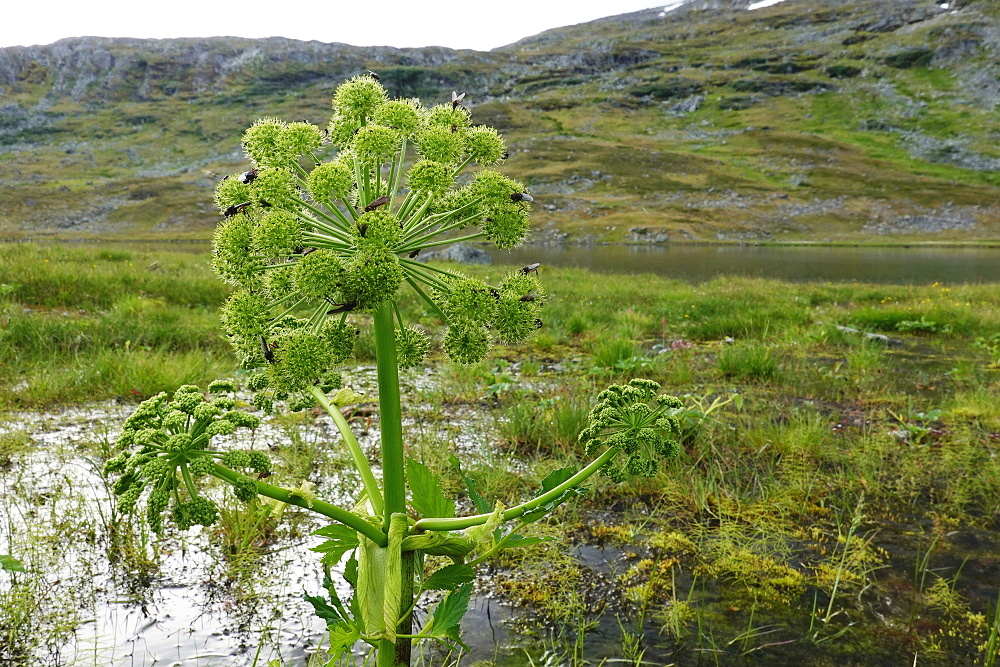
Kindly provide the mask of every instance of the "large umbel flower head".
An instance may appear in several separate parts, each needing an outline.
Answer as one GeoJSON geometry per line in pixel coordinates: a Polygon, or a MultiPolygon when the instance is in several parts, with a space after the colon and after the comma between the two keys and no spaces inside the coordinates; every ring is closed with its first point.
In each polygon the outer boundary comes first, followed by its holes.
{"type": "MultiPolygon", "coordinates": [[[[258,370],[249,383],[258,391],[258,405],[293,396],[307,396],[318,386],[324,389],[340,386],[335,366],[351,355],[357,330],[348,322],[351,315],[394,302],[405,287],[428,302],[450,327],[443,345],[450,358],[465,363],[482,360],[493,343],[518,343],[541,325],[539,314],[546,297],[535,276],[516,272],[495,286],[429,266],[417,260],[420,251],[463,240],[489,240],[502,248],[513,248],[525,240],[532,200],[523,185],[494,169],[508,155],[502,137],[492,128],[472,124],[469,110],[457,102],[425,108],[416,100],[391,100],[380,82],[372,76],[357,76],[340,85],[333,96],[334,113],[327,128],[264,117],[245,132],[242,142],[253,169],[226,177],[216,188],[215,201],[224,217],[215,233],[213,265],[219,275],[236,289],[222,310],[223,326],[246,367],[258,370]],[[461,175],[472,164],[481,167],[469,179],[461,175]],[[331,159],[322,159],[331,142],[336,148],[331,159]]],[[[418,365],[430,346],[422,333],[399,322],[396,340],[401,365],[418,365]]]]}
{"type": "Polygon", "coordinates": [[[619,483],[631,476],[653,477],[659,469],[659,459],[676,458],[680,451],[681,428],[678,416],[683,410],[683,403],[674,396],[658,395],[659,383],[646,379],[634,379],[625,385],[611,385],[597,396],[598,402],[588,416],[589,424],[579,435],[580,442],[586,446],[587,456],[592,456],[603,446],[614,448],[624,455],[624,462],[620,455],[612,459],[602,467],[601,474],[619,483]]]}
{"type": "MultiPolygon", "coordinates": [[[[164,515],[169,507],[169,517],[184,531],[194,525],[212,526],[218,518],[218,510],[213,500],[199,492],[193,480],[213,473],[217,461],[225,466],[260,473],[269,472],[271,464],[267,455],[258,451],[217,451],[211,446],[214,436],[231,434],[241,428],[255,429],[260,423],[258,416],[236,409],[232,383],[216,382],[209,386],[209,391],[218,394],[210,400],[193,385],[181,386],[170,399],[163,392],[141,403],[125,423],[115,445],[119,452],[104,465],[104,473],[118,476],[111,489],[118,498],[118,510],[125,512],[134,511],[140,500],[145,500],[147,524],[157,533],[162,532],[164,515]]],[[[251,478],[241,478],[243,483],[234,484],[234,491],[240,499],[248,501],[256,497],[256,488],[251,478]]]]}

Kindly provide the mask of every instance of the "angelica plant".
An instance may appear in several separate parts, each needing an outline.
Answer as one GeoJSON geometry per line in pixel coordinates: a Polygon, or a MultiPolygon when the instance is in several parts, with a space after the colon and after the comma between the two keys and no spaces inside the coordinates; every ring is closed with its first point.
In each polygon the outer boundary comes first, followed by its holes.
{"type": "Polygon", "coordinates": [[[493,345],[523,343],[540,325],[546,293],[532,264],[492,284],[419,261],[421,251],[463,241],[490,241],[500,248],[514,248],[527,237],[532,200],[524,185],[497,170],[508,154],[504,140],[494,129],[476,124],[458,94],[451,103],[427,107],[414,100],[391,99],[376,77],[351,78],[334,91],[332,119],[326,128],[268,117],[255,121],[242,138],[251,169],[222,179],[214,197],[223,218],[213,237],[213,267],[234,290],[222,308],[221,323],[245,370],[255,406],[265,411],[319,406],[331,416],[362,481],[354,507],[339,508],[300,488],[287,488],[272,477],[266,453],[227,450],[212,442],[218,436],[257,426],[258,417],[236,409],[230,383],[209,387],[211,400],[190,386],[145,401],[125,424],[115,457],[106,463],[122,510],[131,511],[144,502],[146,521],[158,532],[167,516],[181,529],[216,521],[215,501],[198,484],[209,476],[225,481],[239,500],[251,501],[260,495],[310,510],[330,521],[315,534],[325,540],[315,548],[327,570],[346,558],[345,575],[355,592],[345,604],[328,585],[326,596],[306,595],[329,627],[331,666],[359,640],[371,646],[380,666],[409,664],[412,643],[424,639],[462,646],[459,625],[468,603],[476,566],[501,549],[534,542],[517,530],[549,513],[598,471],[613,480],[656,473],[656,458],[677,455],[679,400],[656,397],[658,384],[643,379],[610,388],[600,396],[581,441],[591,462],[580,469],[562,469],[549,474],[536,496],[512,507],[487,501],[468,483],[478,515],[455,517],[455,501],[442,494],[440,479],[404,452],[398,369],[420,365],[433,345],[427,334],[404,321],[397,303],[402,299],[421,299],[447,328],[439,345],[453,362],[473,363],[485,358],[493,345]],[[375,342],[379,412],[381,478],[377,478],[340,408],[360,398],[344,386],[340,368],[351,356],[361,322],[371,322],[375,342]],[[418,629],[412,614],[423,592],[445,591],[418,629]],[[427,574],[429,556],[444,556],[452,562],[427,574]]]}

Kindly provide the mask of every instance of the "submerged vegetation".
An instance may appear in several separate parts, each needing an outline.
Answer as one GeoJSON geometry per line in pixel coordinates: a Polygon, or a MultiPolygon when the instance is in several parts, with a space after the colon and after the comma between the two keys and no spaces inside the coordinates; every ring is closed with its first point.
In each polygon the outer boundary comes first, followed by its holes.
{"type": "MultiPolygon", "coordinates": [[[[685,413],[681,456],[647,477],[613,487],[604,482],[557,510],[558,531],[543,520],[523,534],[578,545],[571,553],[546,541],[503,555],[477,589],[526,606],[531,612],[514,626],[528,653],[497,665],[559,660],[577,664],[611,656],[662,664],[890,664],[996,664],[998,580],[992,570],[1000,505],[1000,415],[993,340],[1000,327],[1000,298],[995,285],[876,286],[723,279],[695,285],[648,276],[609,282],[602,275],[541,266],[548,295],[544,329],[518,348],[498,347],[490,359],[468,366],[438,365],[444,354],[439,334],[433,334],[429,359],[404,379],[404,391],[421,416],[405,426],[409,452],[454,490],[463,485],[448,460],[463,445],[453,425],[469,410],[487,408],[493,419],[477,423],[485,442],[462,466],[484,497],[526,495],[551,469],[580,465],[576,439],[599,388],[641,373],[694,407],[685,413]]],[[[199,383],[236,370],[211,312],[228,296],[211,276],[207,254],[11,244],[0,247],[2,407],[9,412],[107,398],[132,403],[175,381],[199,383]],[[131,370],[132,385],[82,384],[112,358],[119,369],[132,362],[134,345],[161,352],[131,370]],[[123,304],[151,313],[120,330],[123,304]],[[188,322],[188,331],[168,333],[172,322],[188,322]]],[[[137,589],[155,582],[170,540],[139,532],[112,531],[104,520],[91,531],[17,528],[55,514],[59,493],[38,497],[29,482],[38,445],[14,419],[0,441],[4,502],[12,511],[0,531],[0,551],[27,571],[1,571],[0,627],[22,628],[17,646],[42,660],[79,626],[82,615],[57,601],[57,585],[30,575],[54,566],[47,539],[110,550],[137,589]]],[[[250,597],[273,542],[302,543],[308,525],[298,510],[275,515],[263,505],[240,519],[225,505],[212,551],[229,564],[233,597],[250,597]]],[[[318,484],[356,484],[310,430],[318,417],[307,411],[274,422],[288,437],[272,455],[281,472],[318,484]]],[[[99,463],[107,455],[98,428],[73,454],[99,463]]],[[[489,282],[511,271],[508,267],[462,267],[463,272],[489,282]]],[[[408,321],[438,332],[438,315],[403,311],[408,321]]],[[[372,422],[362,403],[350,418],[357,427],[372,422]]],[[[52,524],[66,528],[74,523],[71,511],[52,524]]],[[[355,347],[362,361],[371,344],[359,339],[355,347]]]]}

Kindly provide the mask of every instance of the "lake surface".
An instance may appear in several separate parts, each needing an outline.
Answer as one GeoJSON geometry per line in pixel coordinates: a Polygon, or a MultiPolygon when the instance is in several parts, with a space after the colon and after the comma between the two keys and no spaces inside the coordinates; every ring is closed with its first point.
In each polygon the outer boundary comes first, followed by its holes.
{"type": "Polygon", "coordinates": [[[723,275],[733,275],[770,278],[799,282],[818,281],[900,284],[965,283],[1000,282],[1000,248],[962,248],[775,246],[683,245],[658,247],[636,246],[528,246],[511,251],[487,250],[496,263],[540,263],[554,266],[577,267],[608,273],[650,273],[695,283],[705,282],[723,275]]]}
{"type": "MultiPolygon", "coordinates": [[[[886,284],[923,284],[1000,283],[1000,247],[874,247],[805,245],[801,246],[695,245],[643,246],[579,246],[531,245],[507,251],[485,244],[476,246],[487,251],[495,263],[527,265],[538,261],[543,265],[586,268],[597,272],[638,274],[650,273],[695,283],[705,282],[724,275],[770,278],[798,282],[820,281],[886,284]]],[[[209,242],[170,243],[147,241],[124,242],[117,241],[106,244],[139,250],[210,252],[209,242]]]]}

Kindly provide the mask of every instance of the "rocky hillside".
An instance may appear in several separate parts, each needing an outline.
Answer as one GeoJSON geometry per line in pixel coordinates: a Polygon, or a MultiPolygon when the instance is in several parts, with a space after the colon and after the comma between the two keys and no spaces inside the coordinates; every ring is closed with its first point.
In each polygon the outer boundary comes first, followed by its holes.
{"type": "Polygon", "coordinates": [[[263,40],[232,38],[157,40],[76,38],[45,46],[0,48],[0,235],[207,237],[219,217],[210,204],[215,181],[245,166],[238,140],[244,128],[259,116],[326,123],[332,89],[345,78],[370,69],[376,71],[393,94],[445,101],[453,90],[464,91],[475,120],[499,126],[512,146],[507,170],[529,184],[537,203],[538,241],[658,243],[685,240],[788,240],[967,241],[1000,239],[1000,6],[990,0],[791,0],[749,12],[747,0],[692,0],[671,11],[653,9],[549,31],[490,52],[350,46],[274,38],[263,40]]]}

